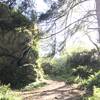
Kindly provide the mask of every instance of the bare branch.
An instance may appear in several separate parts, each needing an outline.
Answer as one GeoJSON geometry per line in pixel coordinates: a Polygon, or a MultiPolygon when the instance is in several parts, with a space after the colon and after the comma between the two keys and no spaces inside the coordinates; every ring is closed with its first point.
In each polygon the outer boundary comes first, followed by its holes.
{"type": "Polygon", "coordinates": [[[87,15],[87,13],[84,17],[77,20],[71,23],[59,31],[53,34],[52,34],[49,36],[42,38],[39,39],[43,39],[50,38],[52,36],[60,33],[72,25],[80,21],[81,21],[86,18],[96,15],[97,14],[91,14],[87,15]]]}
{"type": "Polygon", "coordinates": [[[91,42],[96,48],[98,51],[99,54],[100,52],[100,50],[98,46],[91,38],[88,34],[86,34],[91,42]]]}

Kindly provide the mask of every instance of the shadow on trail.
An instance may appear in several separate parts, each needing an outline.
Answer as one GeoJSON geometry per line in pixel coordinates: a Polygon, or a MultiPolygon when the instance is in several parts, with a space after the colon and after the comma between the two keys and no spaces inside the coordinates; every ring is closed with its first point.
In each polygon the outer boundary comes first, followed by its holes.
{"type": "Polygon", "coordinates": [[[81,97],[81,91],[76,88],[72,88],[74,87],[70,85],[66,85],[65,83],[61,84],[63,83],[61,82],[62,83],[58,82],[57,86],[56,83],[52,83],[51,86],[46,86],[46,87],[39,90],[34,91],[33,89],[33,91],[25,92],[22,94],[27,97],[24,98],[24,100],[82,100],[80,99],[81,97]]]}
{"type": "Polygon", "coordinates": [[[39,95],[42,96],[51,96],[55,94],[55,96],[53,100],[76,100],[80,100],[81,95],[80,95],[78,90],[75,89],[77,88],[72,88],[74,87],[63,85],[65,86],[62,86],[58,88],[50,90],[44,91],[39,95]],[[80,99],[78,99],[78,98],[79,98],[80,99]]]}

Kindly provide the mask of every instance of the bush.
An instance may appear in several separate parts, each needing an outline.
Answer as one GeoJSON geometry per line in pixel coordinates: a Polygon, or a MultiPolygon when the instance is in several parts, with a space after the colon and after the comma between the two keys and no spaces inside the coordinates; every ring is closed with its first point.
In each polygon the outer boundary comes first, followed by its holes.
{"type": "Polygon", "coordinates": [[[93,87],[94,86],[100,87],[100,71],[97,72],[93,75],[90,76],[86,83],[86,87],[89,88],[93,87]]]}
{"type": "Polygon", "coordinates": [[[21,90],[26,91],[30,91],[34,89],[35,88],[39,88],[44,86],[48,84],[44,82],[35,82],[33,83],[32,83],[28,85],[23,89],[21,90]]]}
{"type": "Polygon", "coordinates": [[[93,89],[94,87],[95,86],[100,88],[100,71],[97,72],[92,75],[90,75],[88,79],[82,80],[81,86],[80,87],[84,88],[86,91],[86,96],[92,96],[94,91],[93,89]]]}
{"type": "Polygon", "coordinates": [[[76,67],[80,65],[85,66],[85,65],[90,66],[95,68],[99,68],[100,64],[98,52],[94,49],[90,51],[85,51],[73,53],[70,57],[69,56],[66,64],[67,66],[68,64],[72,67],[76,67]]]}
{"type": "MultiPolygon", "coordinates": [[[[67,67],[65,66],[66,62],[66,58],[64,57],[62,57],[58,59],[51,59],[53,60],[46,61],[44,60],[40,62],[42,62],[41,65],[42,69],[43,67],[44,73],[44,74],[48,75],[46,76],[52,79],[61,80],[65,81],[68,77],[69,78],[72,72],[71,68],[69,67],[67,67]]],[[[47,58],[46,60],[48,60],[47,58]]]]}
{"type": "Polygon", "coordinates": [[[52,74],[52,70],[53,66],[49,63],[45,63],[47,62],[41,64],[42,69],[43,67],[44,74],[52,74]]]}
{"type": "Polygon", "coordinates": [[[10,85],[4,85],[0,86],[0,100],[22,100],[22,98],[17,96],[17,94],[16,94],[12,91],[11,90],[9,86],[10,85]]]}
{"type": "Polygon", "coordinates": [[[100,88],[94,87],[94,91],[93,96],[89,97],[88,100],[100,100],[100,88]]]}
{"type": "Polygon", "coordinates": [[[92,68],[91,68],[87,66],[80,66],[80,65],[76,68],[71,69],[73,70],[72,75],[77,76],[78,76],[83,79],[88,79],[88,77],[94,73],[92,68]]]}
{"type": "Polygon", "coordinates": [[[12,8],[11,10],[6,4],[0,3],[0,20],[1,18],[0,23],[0,27],[1,29],[9,31],[10,30],[14,30],[15,28],[22,27],[28,27],[31,23],[29,19],[27,18],[22,14],[21,13],[21,12],[12,8]]]}
{"type": "MultiPolygon", "coordinates": [[[[35,82],[37,78],[38,71],[35,70],[38,69],[39,69],[37,65],[36,61],[38,58],[38,53],[36,49],[37,47],[37,41],[36,36],[34,37],[35,32],[30,30],[31,29],[27,26],[34,26],[34,24],[29,22],[29,20],[23,15],[18,11],[13,9],[9,9],[5,4],[0,3],[0,23],[0,79],[1,83],[5,84],[9,84],[14,88],[22,88],[26,85],[32,82],[35,82]]],[[[34,31],[34,27],[32,27],[33,29],[34,31]]]]}

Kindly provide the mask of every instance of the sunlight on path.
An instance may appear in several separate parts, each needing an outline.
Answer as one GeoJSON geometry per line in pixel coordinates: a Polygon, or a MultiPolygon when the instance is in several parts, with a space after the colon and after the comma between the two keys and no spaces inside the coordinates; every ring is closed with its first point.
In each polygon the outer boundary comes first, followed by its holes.
{"type": "Polygon", "coordinates": [[[21,95],[23,96],[24,100],[80,100],[80,96],[83,95],[84,92],[77,89],[77,87],[69,85],[67,85],[63,82],[48,80],[45,82],[49,85],[47,85],[41,88],[37,89],[35,89],[31,91],[22,92],[21,95]]]}

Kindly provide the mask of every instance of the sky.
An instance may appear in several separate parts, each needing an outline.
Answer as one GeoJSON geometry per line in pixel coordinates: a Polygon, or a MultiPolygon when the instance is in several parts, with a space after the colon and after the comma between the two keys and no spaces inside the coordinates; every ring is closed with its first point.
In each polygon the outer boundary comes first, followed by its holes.
{"type": "MultiPolygon", "coordinates": [[[[48,5],[43,1],[45,0],[34,0],[32,1],[36,4],[34,4],[36,8],[37,12],[44,12],[44,13],[49,9],[48,5]]],[[[17,3],[20,4],[22,2],[19,0],[17,0],[17,3]]]]}
{"type": "MultiPolygon", "coordinates": [[[[81,44],[88,48],[89,49],[94,48],[94,46],[90,41],[86,35],[84,35],[84,31],[78,31],[80,32],[76,32],[78,33],[74,35],[74,36],[67,40],[66,44],[66,48],[68,48],[74,45],[81,45],[81,44]]],[[[69,21],[68,22],[70,23],[80,18],[85,14],[83,13],[87,13],[88,10],[94,10],[95,8],[95,0],[89,0],[89,1],[83,4],[77,8],[76,8],[74,13],[72,15],[69,21]]],[[[93,31],[89,33],[89,34],[94,42],[96,43],[98,38],[98,34],[97,30],[94,31],[93,29],[93,31]]],[[[40,7],[42,8],[38,8],[38,11],[42,11],[43,9],[47,9],[45,7],[47,6],[43,6],[45,4],[44,2],[42,1],[44,0],[37,0],[37,4],[40,5],[41,5],[40,7]],[[44,4],[43,5],[42,4],[43,2],[44,4]],[[39,2],[40,1],[42,2],[39,2]]],[[[63,36],[62,35],[63,33],[56,35],[58,42],[63,40],[63,36]]],[[[90,27],[95,28],[93,27],[98,27],[97,24],[93,23],[95,24],[91,24],[90,27]]],[[[57,23],[58,26],[57,31],[60,30],[61,30],[61,26],[58,24],[57,23]]],[[[93,20],[91,17],[90,20],[93,20]]],[[[60,22],[62,21],[58,21],[58,23],[60,22]]],[[[49,47],[48,50],[49,52],[49,47]]],[[[63,26],[62,27],[63,29],[63,26]]],[[[44,52],[44,49],[43,50],[44,52]]]]}
{"type": "MultiPolygon", "coordinates": [[[[37,12],[42,12],[45,13],[48,9],[49,11],[50,5],[48,5],[43,1],[45,0],[35,0],[35,4],[37,12]]],[[[52,1],[57,2],[59,0],[54,0],[52,1]]],[[[50,0],[46,0],[48,1],[50,0]]]]}
{"type": "MultiPolygon", "coordinates": [[[[94,7],[95,3],[95,0],[88,0],[88,2],[82,4],[80,7],[76,8],[74,12],[71,16],[67,22],[70,23],[78,19],[82,16],[85,14],[83,13],[85,13],[89,10],[94,10],[95,6],[94,7]]],[[[81,33],[85,33],[83,31],[79,31],[79,32],[69,39],[67,40],[66,44],[66,48],[68,48],[74,45],[75,44],[76,46],[78,42],[78,45],[80,42],[80,44],[84,43],[89,49],[89,47],[91,48],[95,46],[91,43],[86,35],[82,36],[84,35],[81,33]]],[[[44,13],[50,8],[50,4],[49,6],[43,1],[45,0],[34,0],[32,1],[36,3],[34,4],[37,12],[44,13]]],[[[98,33],[96,29],[95,31],[91,32],[90,33],[89,35],[91,36],[92,40],[96,43],[98,37],[98,33]]],[[[63,36],[62,34],[64,33],[61,33],[56,35],[57,41],[58,44],[60,40],[61,41],[63,40],[63,36]]],[[[63,24],[61,27],[59,24],[57,24],[57,29],[52,31],[53,34],[56,30],[58,31],[62,29],[63,28],[63,24]]],[[[44,47],[40,49],[43,49],[41,50],[43,54],[44,48],[47,50],[45,51],[50,51],[48,47],[47,49],[47,46],[44,47]]],[[[91,24],[91,26],[92,28],[97,27],[98,27],[98,26],[94,24],[95,25],[91,24]]],[[[57,21],[59,22],[57,23],[62,22],[61,20],[63,19],[59,20],[61,21],[57,21]]],[[[21,1],[19,0],[18,0],[19,2],[21,1]]],[[[56,1],[58,0],[53,0],[56,1]]],[[[92,20],[91,18],[90,20],[92,20]]],[[[47,26],[46,27],[47,29],[47,26]]]]}
{"type": "Polygon", "coordinates": [[[36,8],[37,12],[41,12],[45,13],[49,8],[48,5],[43,1],[45,0],[36,0],[35,3],[36,8]]]}

